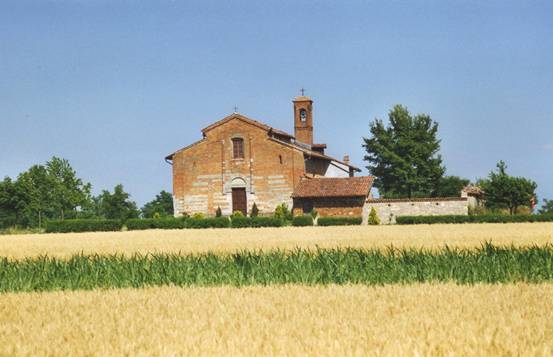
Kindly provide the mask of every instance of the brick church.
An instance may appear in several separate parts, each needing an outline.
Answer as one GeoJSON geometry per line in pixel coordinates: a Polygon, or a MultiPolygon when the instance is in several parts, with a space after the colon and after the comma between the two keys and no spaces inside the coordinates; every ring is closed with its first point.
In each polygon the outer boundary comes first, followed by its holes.
{"type": "Polygon", "coordinates": [[[315,208],[322,215],[350,215],[361,216],[364,202],[370,195],[372,177],[353,177],[360,169],[350,164],[348,155],[340,160],[326,154],[326,144],[313,143],[313,101],[309,97],[301,95],[293,99],[294,125],[294,135],[279,130],[240,114],[234,113],[202,129],[202,139],[171,154],[164,158],[173,166],[173,196],[176,215],[200,213],[213,216],[219,206],[225,216],[235,211],[250,212],[254,201],[263,215],[272,214],[278,204],[285,203],[297,213],[308,212],[315,208]]]}

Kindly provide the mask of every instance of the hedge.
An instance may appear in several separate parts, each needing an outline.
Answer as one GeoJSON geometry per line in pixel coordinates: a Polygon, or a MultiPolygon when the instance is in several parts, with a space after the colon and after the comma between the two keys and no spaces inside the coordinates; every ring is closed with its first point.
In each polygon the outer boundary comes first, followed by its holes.
{"type": "Polygon", "coordinates": [[[251,218],[252,227],[281,227],[284,225],[284,221],[282,219],[274,217],[255,217],[251,218]]]}
{"type": "Polygon", "coordinates": [[[307,215],[302,215],[304,216],[297,216],[293,217],[292,224],[294,226],[299,227],[308,226],[312,226],[313,224],[313,219],[311,216],[307,215]]]}
{"type": "Polygon", "coordinates": [[[396,218],[397,224],[405,225],[408,224],[436,224],[465,223],[511,223],[534,222],[553,222],[553,215],[475,215],[444,215],[442,216],[400,216],[396,218]]]}
{"type": "Polygon", "coordinates": [[[72,219],[68,220],[57,220],[47,221],[45,225],[45,231],[48,233],[57,233],[80,232],[109,231],[120,231],[122,227],[122,223],[118,220],[98,219],[72,219]]]}
{"type": "Polygon", "coordinates": [[[362,221],[362,217],[320,217],[317,222],[318,226],[334,226],[355,225],[361,225],[362,221]]]}
{"type": "Polygon", "coordinates": [[[166,217],[168,218],[148,219],[130,219],[126,222],[126,226],[128,230],[135,230],[158,229],[180,229],[185,228],[186,218],[180,218],[166,217]]]}
{"type": "Polygon", "coordinates": [[[194,218],[186,220],[185,228],[193,228],[197,229],[206,228],[226,228],[230,227],[230,221],[228,217],[214,217],[210,218],[194,219],[194,218]]]}

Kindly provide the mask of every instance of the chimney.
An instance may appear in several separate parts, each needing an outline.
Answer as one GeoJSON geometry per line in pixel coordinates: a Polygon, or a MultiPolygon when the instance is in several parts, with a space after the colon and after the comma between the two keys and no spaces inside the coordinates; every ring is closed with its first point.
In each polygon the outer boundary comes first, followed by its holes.
{"type": "Polygon", "coordinates": [[[349,155],[344,155],[343,160],[344,163],[349,165],[350,159],[349,155]]]}
{"type": "Polygon", "coordinates": [[[297,97],[293,100],[294,106],[294,120],[295,136],[296,140],[304,144],[313,145],[313,128],[312,105],[313,102],[310,97],[302,95],[297,97]]]}

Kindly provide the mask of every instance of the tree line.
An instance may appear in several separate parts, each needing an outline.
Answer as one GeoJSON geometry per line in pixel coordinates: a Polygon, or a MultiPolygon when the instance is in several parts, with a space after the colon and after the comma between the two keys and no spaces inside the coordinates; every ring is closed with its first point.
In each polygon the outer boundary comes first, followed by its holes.
{"type": "MultiPolygon", "coordinates": [[[[396,105],[389,113],[387,126],[382,119],[376,119],[370,123],[370,136],[364,139],[363,146],[366,152],[364,160],[368,162],[367,170],[376,178],[374,184],[383,198],[445,197],[459,196],[463,188],[471,183],[469,179],[456,176],[448,176],[439,151],[441,142],[438,138],[438,123],[425,114],[412,115],[404,106],[396,105]]],[[[506,162],[500,161],[497,165],[497,170],[489,173],[488,177],[476,180],[474,184],[482,189],[485,206],[491,210],[505,210],[512,214],[517,214],[522,206],[532,210],[537,203],[537,184],[528,178],[511,176],[507,172],[506,162]]],[[[553,200],[544,200],[544,204],[539,212],[546,213],[553,212],[553,200]]]]}
{"type": "Polygon", "coordinates": [[[34,165],[14,179],[6,176],[0,183],[0,228],[13,227],[42,227],[45,220],[59,220],[79,218],[100,218],[125,220],[129,218],[167,216],[173,216],[173,203],[171,194],[163,190],[152,200],[139,209],[121,184],[116,185],[112,192],[104,190],[97,196],[91,195],[92,185],[78,177],[68,160],[57,157],[53,157],[43,165],[34,165]]]}

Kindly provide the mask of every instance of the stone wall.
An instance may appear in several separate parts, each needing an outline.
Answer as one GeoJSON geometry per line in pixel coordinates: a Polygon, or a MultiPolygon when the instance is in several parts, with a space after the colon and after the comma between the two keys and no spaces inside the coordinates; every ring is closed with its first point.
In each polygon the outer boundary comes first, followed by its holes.
{"type": "Polygon", "coordinates": [[[366,224],[370,210],[374,207],[379,217],[382,224],[395,224],[397,216],[446,215],[468,215],[468,202],[467,198],[457,197],[451,198],[433,198],[411,199],[370,199],[366,201],[363,210],[363,222],[366,224]]]}

